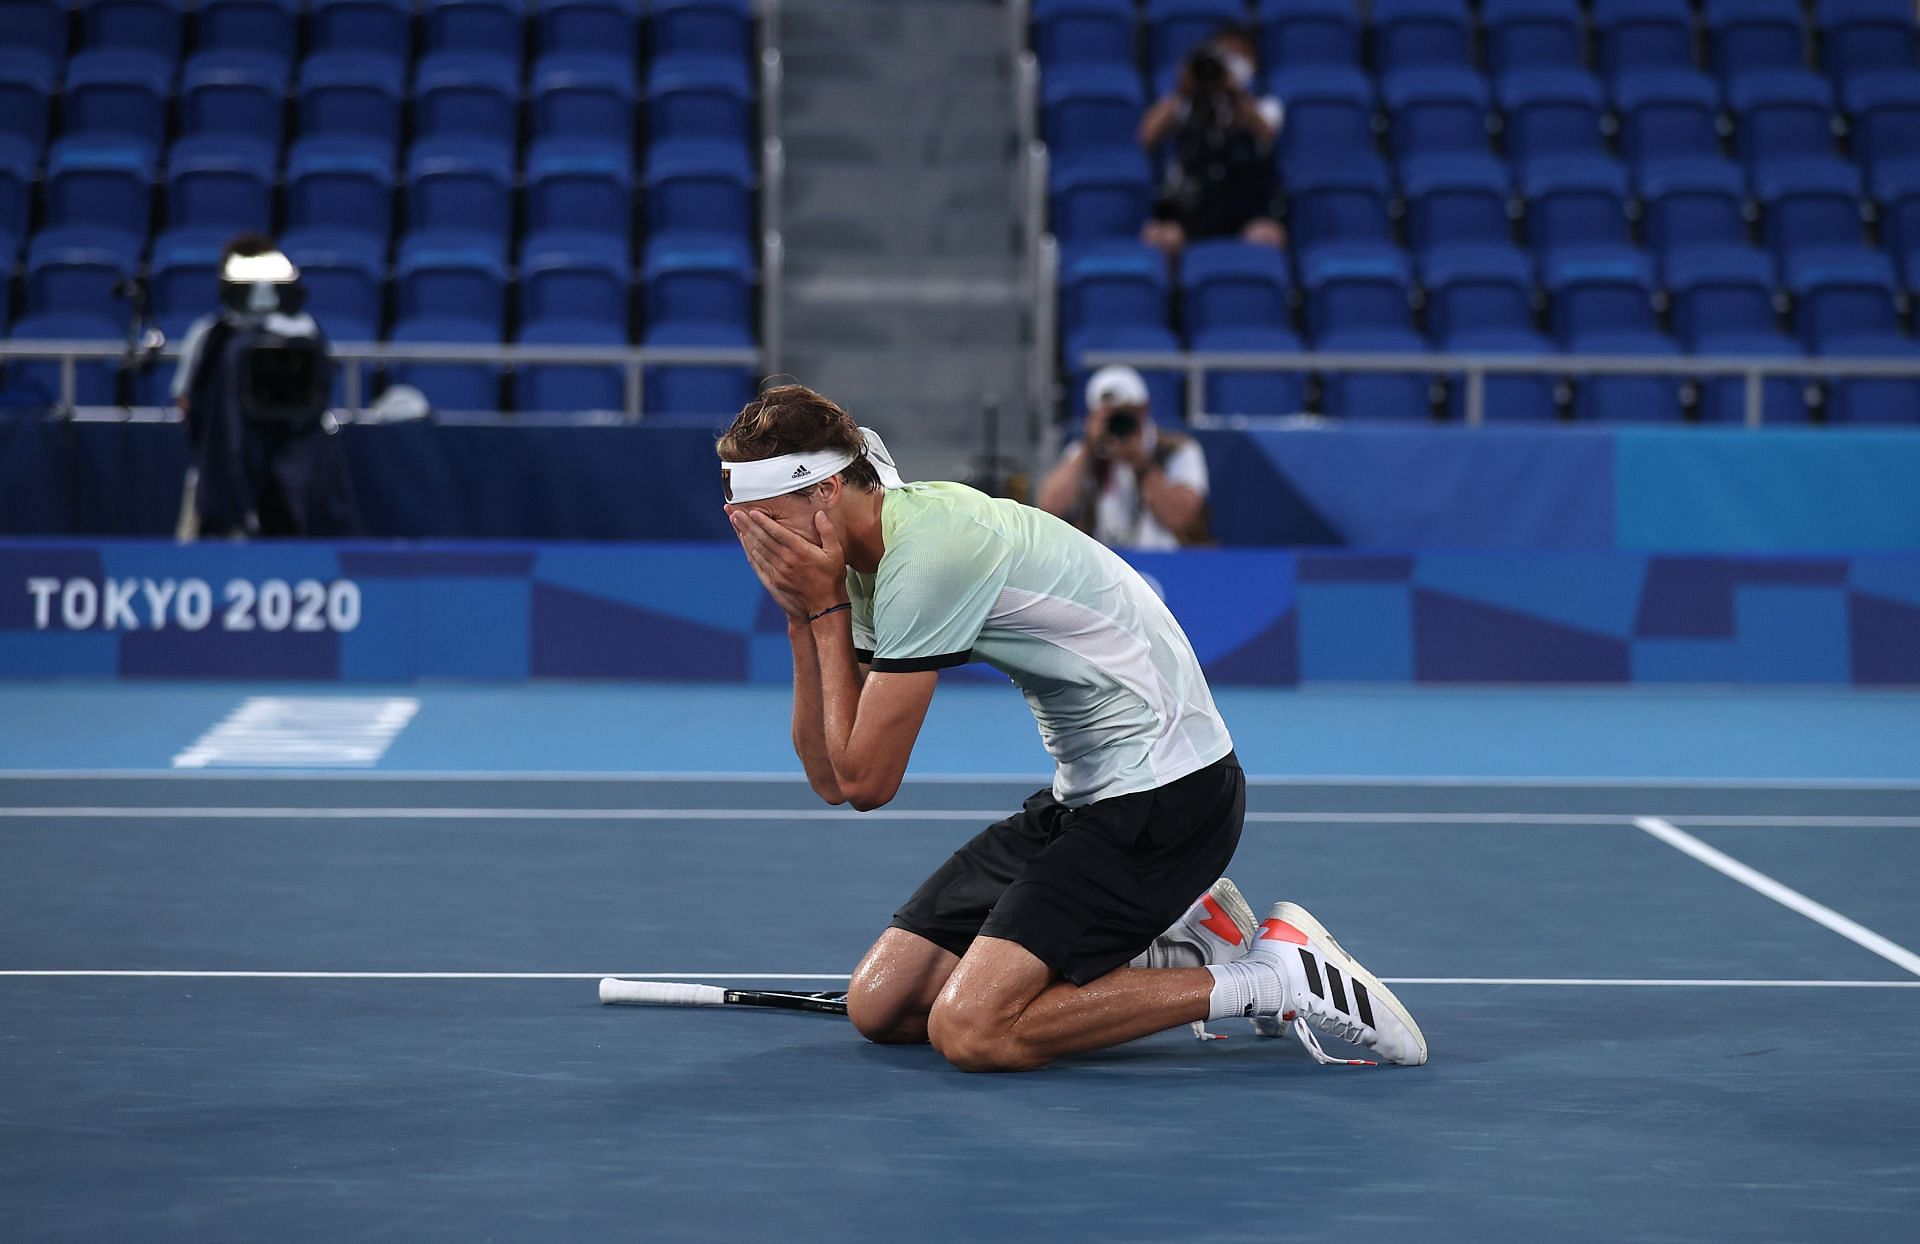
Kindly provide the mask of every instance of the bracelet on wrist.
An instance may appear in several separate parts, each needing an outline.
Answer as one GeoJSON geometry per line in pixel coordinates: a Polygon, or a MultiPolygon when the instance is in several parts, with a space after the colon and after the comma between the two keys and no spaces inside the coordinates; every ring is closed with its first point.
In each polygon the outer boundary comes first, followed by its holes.
{"type": "Polygon", "coordinates": [[[810,624],[831,614],[844,610],[851,610],[851,602],[840,602],[817,613],[809,614],[806,621],[810,624]]]}

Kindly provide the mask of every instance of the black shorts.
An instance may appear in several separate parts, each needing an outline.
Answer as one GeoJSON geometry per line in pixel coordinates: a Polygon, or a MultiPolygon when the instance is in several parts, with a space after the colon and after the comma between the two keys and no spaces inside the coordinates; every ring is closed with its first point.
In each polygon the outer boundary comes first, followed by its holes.
{"type": "Polygon", "coordinates": [[[1044,789],[1028,799],[1020,812],[982,831],[938,868],[895,915],[891,925],[918,935],[960,956],[978,935],[1015,941],[1076,986],[1099,978],[1137,956],[1225,871],[1241,834],[1245,808],[1245,778],[1236,756],[1232,754],[1163,787],[1068,808],[1044,789]]]}

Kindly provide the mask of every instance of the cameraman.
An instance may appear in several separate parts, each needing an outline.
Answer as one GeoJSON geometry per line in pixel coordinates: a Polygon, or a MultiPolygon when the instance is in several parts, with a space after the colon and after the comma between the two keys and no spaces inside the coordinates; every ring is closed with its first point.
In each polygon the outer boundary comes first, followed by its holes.
{"type": "Polygon", "coordinates": [[[1251,94],[1256,71],[1254,42],[1244,29],[1228,25],[1188,54],[1175,89],[1152,106],[1141,121],[1140,143],[1153,156],[1171,136],[1172,150],[1154,217],[1143,228],[1142,239],[1173,258],[1189,240],[1238,236],[1247,241],[1278,247],[1286,242],[1275,211],[1274,143],[1285,116],[1279,99],[1251,94]]]}
{"type": "Polygon", "coordinates": [[[297,270],[265,233],[242,233],[227,244],[219,268],[220,313],[200,318],[189,330],[171,389],[188,425],[192,455],[179,532],[181,537],[325,536],[354,534],[358,526],[357,509],[337,438],[338,427],[328,412],[332,367],[325,338],[305,308],[297,270]]]}
{"type": "Polygon", "coordinates": [[[1038,507],[1069,521],[1110,547],[1165,550],[1211,542],[1207,528],[1208,469],[1202,449],[1190,437],[1157,428],[1149,413],[1149,392],[1141,375],[1131,367],[1111,366],[1097,371],[1088,382],[1086,401],[1089,412],[1082,439],[1069,446],[1041,486],[1038,507]]]}

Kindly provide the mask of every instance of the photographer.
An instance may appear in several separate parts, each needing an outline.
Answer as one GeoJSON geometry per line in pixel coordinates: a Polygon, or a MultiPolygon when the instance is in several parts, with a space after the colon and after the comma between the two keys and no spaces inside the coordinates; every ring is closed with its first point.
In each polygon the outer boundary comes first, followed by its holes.
{"type": "Polygon", "coordinates": [[[352,535],[358,528],[356,506],[328,404],[333,369],[325,338],[303,307],[305,293],[293,265],[266,234],[237,235],[224,250],[219,275],[220,312],[197,321],[188,332],[172,388],[188,426],[193,451],[179,533],[182,538],[352,535]]]}
{"type": "Polygon", "coordinates": [[[1153,155],[1171,138],[1172,149],[1154,218],[1143,227],[1142,239],[1173,258],[1189,240],[1230,237],[1278,247],[1285,244],[1285,234],[1275,215],[1274,143],[1285,115],[1279,99],[1252,95],[1256,68],[1252,38],[1243,30],[1229,25],[1188,54],[1175,89],[1152,106],[1141,121],[1140,143],[1153,155]]]}
{"type": "Polygon", "coordinates": [[[1208,469],[1200,445],[1185,435],[1158,429],[1150,415],[1148,390],[1141,375],[1130,367],[1112,366],[1097,371],[1088,382],[1086,401],[1089,412],[1082,439],[1069,446],[1041,486],[1039,507],[1078,526],[1109,547],[1165,550],[1211,542],[1207,528],[1208,469]]]}

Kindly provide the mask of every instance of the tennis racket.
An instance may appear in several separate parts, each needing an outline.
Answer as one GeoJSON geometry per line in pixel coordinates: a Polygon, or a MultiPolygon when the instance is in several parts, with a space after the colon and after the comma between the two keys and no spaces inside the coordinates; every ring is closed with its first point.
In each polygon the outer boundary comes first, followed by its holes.
{"type": "Polygon", "coordinates": [[[848,1013],[846,992],[804,992],[731,989],[691,983],[632,980],[609,977],[600,979],[599,988],[600,1002],[610,1005],[693,1006],[740,1006],[820,1012],[841,1015],[848,1013]]]}

